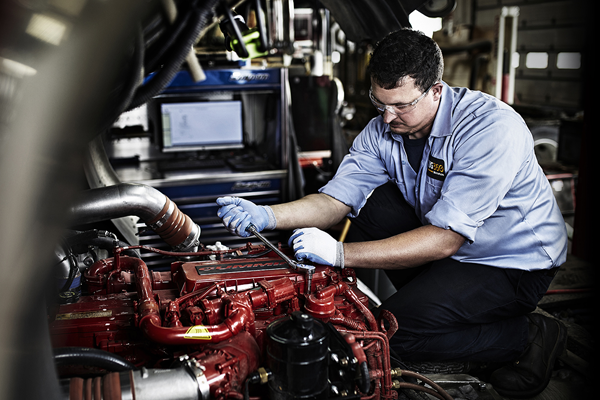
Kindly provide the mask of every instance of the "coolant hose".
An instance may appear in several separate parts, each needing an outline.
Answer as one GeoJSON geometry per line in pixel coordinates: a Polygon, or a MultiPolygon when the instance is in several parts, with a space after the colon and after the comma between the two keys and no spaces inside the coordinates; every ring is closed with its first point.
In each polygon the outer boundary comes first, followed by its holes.
{"type": "Polygon", "coordinates": [[[217,325],[201,325],[189,327],[162,327],[160,316],[157,314],[148,315],[140,320],[140,327],[145,335],[152,341],[168,345],[194,345],[212,343],[219,343],[231,338],[241,332],[246,324],[250,319],[244,309],[241,308],[231,313],[225,321],[217,325]]]}
{"type": "Polygon", "coordinates": [[[56,365],[83,365],[101,368],[113,372],[120,372],[134,369],[135,366],[118,355],[98,349],[81,347],[63,347],[54,349],[54,358],[56,365]]]}
{"type": "Polygon", "coordinates": [[[374,316],[368,308],[360,300],[350,286],[343,282],[340,282],[340,289],[338,289],[339,293],[344,295],[363,315],[367,321],[367,322],[371,331],[377,332],[378,330],[377,323],[374,316]]]}
{"type": "Polygon", "coordinates": [[[253,321],[254,316],[251,310],[241,306],[233,308],[228,316],[222,323],[215,325],[184,327],[162,327],[159,306],[154,296],[148,268],[142,260],[131,259],[130,262],[134,263],[137,292],[138,296],[138,311],[140,318],[139,326],[145,335],[154,342],[170,345],[187,345],[213,343],[218,343],[228,339],[240,333],[248,323],[253,321]]]}
{"type": "Polygon", "coordinates": [[[360,377],[359,390],[363,393],[368,393],[370,389],[370,381],[368,365],[367,361],[363,361],[365,362],[360,363],[359,367],[360,369],[360,377]]]}

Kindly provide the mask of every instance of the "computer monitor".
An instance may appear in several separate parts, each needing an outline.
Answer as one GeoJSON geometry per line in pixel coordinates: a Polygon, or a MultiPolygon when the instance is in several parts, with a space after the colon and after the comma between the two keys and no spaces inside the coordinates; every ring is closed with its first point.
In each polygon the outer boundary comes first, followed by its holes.
{"type": "Polygon", "coordinates": [[[166,152],[242,148],[244,144],[242,110],[242,104],[241,100],[213,101],[185,100],[180,98],[169,101],[163,101],[159,102],[160,116],[160,132],[162,140],[162,150],[166,152]]]}

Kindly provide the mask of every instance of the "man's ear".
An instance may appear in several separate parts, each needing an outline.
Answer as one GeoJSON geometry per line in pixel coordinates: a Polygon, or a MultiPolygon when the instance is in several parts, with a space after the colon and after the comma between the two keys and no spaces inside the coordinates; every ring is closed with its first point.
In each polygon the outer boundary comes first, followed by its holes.
{"type": "Polygon", "coordinates": [[[439,101],[441,97],[443,89],[443,85],[440,81],[439,83],[437,83],[430,89],[432,92],[434,101],[439,101]]]}

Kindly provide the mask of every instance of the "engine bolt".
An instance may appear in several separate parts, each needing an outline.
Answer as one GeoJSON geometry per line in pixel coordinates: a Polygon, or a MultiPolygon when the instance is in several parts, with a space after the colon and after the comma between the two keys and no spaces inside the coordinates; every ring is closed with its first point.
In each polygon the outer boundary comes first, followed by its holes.
{"type": "Polygon", "coordinates": [[[339,395],[339,391],[337,387],[338,386],[332,385],[330,387],[331,392],[335,395],[339,395]]]}

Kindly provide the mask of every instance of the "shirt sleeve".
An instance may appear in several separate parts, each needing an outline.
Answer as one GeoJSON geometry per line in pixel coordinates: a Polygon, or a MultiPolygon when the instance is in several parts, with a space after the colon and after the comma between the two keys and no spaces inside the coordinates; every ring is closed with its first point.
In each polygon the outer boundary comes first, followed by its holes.
{"type": "Polygon", "coordinates": [[[344,157],[335,175],[326,185],[319,189],[320,193],[326,194],[351,207],[350,217],[356,217],[366,202],[368,197],[374,189],[389,181],[389,177],[381,155],[390,145],[382,138],[385,133],[374,118],[355,139],[348,155],[344,157]]]}
{"type": "Polygon", "coordinates": [[[469,133],[455,135],[456,140],[452,162],[442,187],[439,199],[425,216],[426,220],[433,225],[459,233],[471,242],[475,241],[477,228],[483,225],[486,219],[490,218],[498,208],[510,189],[516,176],[526,163],[531,161],[533,150],[533,143],[531,135],[524,122],[514,112],[507,110],[495,110],[477,118],[473,116],[457,128],[469,133]]]}

